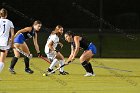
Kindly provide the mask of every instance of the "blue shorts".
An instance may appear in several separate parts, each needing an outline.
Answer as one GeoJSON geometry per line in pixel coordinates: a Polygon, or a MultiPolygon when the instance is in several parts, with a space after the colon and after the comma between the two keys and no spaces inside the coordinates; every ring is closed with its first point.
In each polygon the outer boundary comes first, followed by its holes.
{"type": "Polygon", "coordinates": [[[22,36],[24,35],[20,33],[19,36],[18,34],[14,40],[14,44],[15,43],[23,44],[25,41],[26,40],[24,36],[22,36]]]}
{"type": "Polygon", "coordinates": [[[97,53],[96,46],[92,43],[90,43],[87,49],[87,50],[91,50],[93,54],[96,54],[97,53]]]}

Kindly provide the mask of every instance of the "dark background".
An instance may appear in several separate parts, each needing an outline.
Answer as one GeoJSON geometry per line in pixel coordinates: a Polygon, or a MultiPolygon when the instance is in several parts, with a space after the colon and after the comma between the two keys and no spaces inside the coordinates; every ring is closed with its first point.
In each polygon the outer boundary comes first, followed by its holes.
{"type": "MultiPolygon", "coordinates": [[[[40,34],[39,32],[39,43],[41,46],[42,52],[44,51],[44,47],[47,40],[47,38],[49,34],[55,26],[59,24],[63,26],[65,31],[70,30],[74,31],[76,33],[83,34],[89,38],[89,40],[93,41],[97,47],[98,52],[96,56],[94,57],[140,57],[140,42],[139,38],[140,34],[139,35],[140,23],[140,5],[139,0],[1,0],[0,3],[0,8],[4,7],[5,8],[7,9],[9,14],[8,17],[14,24],[16,29],[16,31],[21,28],[31,25],[34,20],[41,20],[43,24],[43,28],[42,29],[40,34]]],[[[66,50],[61,52],[66,56],[70,54],[66,54],[66,50]]],[[[62,41],[67,47],[68,45],[63,39],[62,41]]],[[[31,53],[32,51],[35,55],[35,51],[31,47],[31,53]]],[[[64,46],[64,50],[68,49],[64,46]]],[[[30,44],[29,47],[31,46],[30,44]]]]}
{"type": "Polygon", "coordinates": [[[95,15],[100,16],[100,7],[101,9],[100,2],[102,1],[102,6],[103,8],[101,12],[102,12],[102,17],[106,20],[110,22],[112,24],[124,29],[131,28],[139,28],[139,24],[140,20],[139,18],[140,14],[140,5],[139,0],[2,0],[0,2],[2,7],[2,3],[5,3],[10,6],[14,8],[16,8],[14,9],[21,12],[24,14],[29,17],[29,19],[27,19],[18,14],[15,13],[14,10],[7,9],[9,10],[9,19],[10,19],[16,24],[14,25],[20,27],[24,26],[26,21],[28,22],[30,18],[35,19],[38,19],[42,21],[44,25],[46,25],[48,28],[56,26],[58,24],[60,24],[67,28],[96,28],[100,27],[97,25],[99,24],[98,20],[97,20],[78,10],[73,4],[75,3],[81,5],[81,6],[95,14],[95,15]],[[131,22],[132,22],[132,24],[128,23],[131,22]]]}

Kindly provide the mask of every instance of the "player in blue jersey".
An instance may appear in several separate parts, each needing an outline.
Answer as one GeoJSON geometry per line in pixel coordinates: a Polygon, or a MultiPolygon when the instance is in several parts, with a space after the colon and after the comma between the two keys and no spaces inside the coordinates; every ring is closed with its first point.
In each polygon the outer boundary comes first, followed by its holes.
{"type": "MultiPolygon", "coordinates": [[[[15,37],[14,40],[14,47],[20,49],[24,52],[28,54],[30,54],[29,48],[28,47],[25,41],[31,38],[33,38],[34,45],[36,50],[39,56],[40,54],[40,52],[37,40],[37,32],[41,30],[40,29],[42,25],[42,23],[38,20],[36,21],[34,21],[33,26],[29,27],[26,27],[18,31],[17,32],[14,37],[15,37]]],[[[13,49],[14,51],[15,56],[13,58],[10,65],[9,70],[12,74],[16,74],[15,70],[14,72],[14,67],[17,62],[19,57],[20,57],[20,53],[15,49],[13,49]]],[[[29,68],[29,59],[28,57],[24,57],[25,67],[25,72],[32,74],[34,71],[29,68]]]]}
{"type": "Polygon", "coordinates": [[[83,76],[95,76],[95,72],[94,74],[91,63],[89,62],[90,60],[93,56],[94,55],[96,54],[96,49],[95,45],[91,42],[88,42],[86,38],[83,37],[78,35],[74,35],[71,31],[69,31],[64,34],[65,38],[66,41],[70,43],[71,43],[71,53],[67,61],[66,60],[66,64],[68,64],[67,62],[74,60],[78,53],[80,49],[83,49],[84,51],[82,55],[80,57],[80,61],[82,65],[85,69],[86,70],[86,74],[83,76]]]}

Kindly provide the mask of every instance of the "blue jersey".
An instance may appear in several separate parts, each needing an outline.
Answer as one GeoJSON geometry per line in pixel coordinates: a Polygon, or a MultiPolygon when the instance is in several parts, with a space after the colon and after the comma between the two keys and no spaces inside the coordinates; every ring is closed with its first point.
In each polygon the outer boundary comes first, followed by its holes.
{"type": "Polygon", "coordinates": [[[35,36],[35,31],[33,27],[31,28],[33,29],[29,32],[20,33],[20,34],[15,37],[14,42],[15,43],[23,44],[26,40],[35,36]]]}
{"type": "MultiPolygon", "coordinates": [[[[87,41],[87,38],[86,40],[83,36],[82,39],[78,42],[80,43],[80,47],[85,50],[91,50],[93,54],[96,54],[97,50],[96,51],[96,46],[91,42],[87,41]]],[[[76,45],[75,47],[75,42],[71,42],[71,44],[75,49],[76,45]]]]}

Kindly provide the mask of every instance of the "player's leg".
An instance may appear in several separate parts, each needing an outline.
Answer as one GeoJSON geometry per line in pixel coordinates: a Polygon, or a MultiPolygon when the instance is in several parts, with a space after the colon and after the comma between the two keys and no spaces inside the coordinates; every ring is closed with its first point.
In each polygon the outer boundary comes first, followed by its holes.
{"type": "Polygon", "coordinates": [[[47,57],[51,60],[51,63],[48,69],[48,73],[49,72],[53,71],[53,68],[57,65],[58,61],[59,60],[55,58],[51,58],[47,57]]]}
{"type": "Polygon", "coordinates": [[[0,73],[3,69],[4,67],[4,62],[7,55],[7,51],[5,50],[1,51],[0,52],[0,73]]]}
{"type": "MultiPolygon", "coordinates": [[[[34,71],[29,68],[29,61],[30,59],[29,58],[25,56],[24,58],[25,66],[25,72],[32,74],[34,71]]],[[[20,47],[20,49],[24,52],[28,54],[30,54],[29,48],[28,47],[26,43],[24,42],[20,47]]]]}
{"type": "Polygon", "coordinates": [[[51,63],[48,69],[47,68],[48,72],[50,72],[54,69],[52,68],[57,65],[58,61],[57,57],[56,59],[56,54],[52,52],[51,53],[47,53],[45,52],[47,56],[51,63]]]}
{"type": "MultiPolygon", "coordinates": [[[[65,59],[64,61],[64,56],[59,52],[58,51],[56,58],[59,59],[59,66],[60,66],[64,65],[65,59]]],[[[69,74],[68,72],[64,71],[64,67],[60,68],[60,74],[64,75],[69,74]]]]}
{"type": "MultiPolygon", "coordinates": [[[[14,71],[14,66],[15,66],[20,56],[20,53],[15,49],[13,49],[14,53],[15,56],[12,58],[11,63],[9,69],[9,70],[11,73],[12,74],[16,74],[15,69],[14,71]]],[[[19,48],[20,49],[21,44],[15,43],[14,46],[15,48],[19,48]]]]}
{"type": "Polygon", "coordinates": [[[94,75],[94,74],[91,63],[88,61],[92,58],[93,54],[92,52],[93,51],[88,50],[84,51],[85,52],[81,55],[80,60],[80,61],[82,65],[86,71],[87,72],[85,76],[90,76],[94,75]]]}

